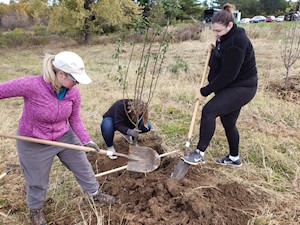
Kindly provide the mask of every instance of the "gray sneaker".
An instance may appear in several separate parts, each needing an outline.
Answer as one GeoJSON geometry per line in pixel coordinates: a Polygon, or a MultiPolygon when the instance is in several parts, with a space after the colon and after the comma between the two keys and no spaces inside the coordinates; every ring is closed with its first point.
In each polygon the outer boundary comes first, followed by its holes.
{"type": "Polygon", "coordinates": [[[240,167],[242,164],[239,158],[237,161],[232,161],[229,157],[229,155],[226,156],[222,158],[217,159],[216,162],[217,164],[224,165],[228,165],[238,167],[240,167]]]}
{"type": "Polygon", "coordinates": [[[197,149],[196,150],[192,152],[188,155],[181,157],[182,160],[187,163],[193,165],[197,165],[201,163],[204,163],[204,156],[201,156],[200,151],[201,150],[197,149]]]}
{"type": "Polygon", "coordinates": [[[33,225],[46,225],[47,223],[46,218],[45,220],[44,214],[41,209],[30,209],[30,213],[31,223],[33,225]]]}
{"type": "Polygon", "coordinates": [[[116,198],[113,196],[106,194],[103,193],[99,190],[97,194],[92,196],[94,200],[94,201],[102,203],[109,205],[112,205],[116,203],[116,198]]]}

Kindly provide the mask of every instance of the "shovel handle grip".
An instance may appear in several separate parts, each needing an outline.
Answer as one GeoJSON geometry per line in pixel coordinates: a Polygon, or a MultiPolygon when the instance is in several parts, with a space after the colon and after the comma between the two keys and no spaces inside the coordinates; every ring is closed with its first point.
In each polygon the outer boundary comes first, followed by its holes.
{"type": "MultiPolygon", "coordinates": [[[[0,137],[8,138],[13,139],[27,141],[42,144],[48,145],[65,148],[75,150],[89,152],[95,152],[100,154],[104,154],[106,155],[108,151],[106,150],[100,149],[100,151],[96,151],[94,148],[77,145],[59,142],[54,141],[46,140],[35,138],[23,136],[7,134],[0,134],[0,137]]],[[[115,155],[128,158],[128,156],[124,154],[118,153],[114,153],[114,155],[115,155]]]]}

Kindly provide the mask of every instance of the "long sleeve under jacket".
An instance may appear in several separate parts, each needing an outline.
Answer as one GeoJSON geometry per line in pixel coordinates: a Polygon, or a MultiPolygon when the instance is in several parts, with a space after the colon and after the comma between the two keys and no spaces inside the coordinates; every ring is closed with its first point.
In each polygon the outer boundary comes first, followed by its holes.
{"type": "Polygon", "coordinates": [[[0,99],[15,97],[23,97],[24,103],[22,115],[19,121],[18,131],[20,135],[25,136],[54,141],[58,141],[71,127],[82,143],[84,144],[91,140],[89,135],[86,130],[80,117],[80,106],[81,102],[80,93],[77,87],[75,85],[72,89],[68,90],[65,96],[62,100],[58,100],[51,84],[45,81],[42,76],[28,76],[26,77],[20,78],[8,81],[0,84],[0,99]]]}
{"type": "Polygon", "coordinates": [[[216,47],[213,52],[210,59],[209,64],[210,69],[208,77],[209,84],[205,87],[201,89],[201,94],[207,96],[214,91],[216,93],[220,90],[230,87],[248,87],[257,86],[258,79],[257,76],[257,72],[255,56],[252,44],[246,34],[245,30],[241,28],[234,24],[233,28],[226,34],[220,38],[220,40],[216,42],[216,47]]]}
{"type": "Polygon", "coordinates": [[[135,125],[129,120],[124,107],[124,103],[125,101],[125,106],[127,111],[128,103],[129,99],[122,99],[117,101],[116,101],[103,116],[103,118],[108,117],[109,117],[113,118],[114,122],[114,129],[126,135],[128,129],[134,129],[135,127],[135,125]]]}

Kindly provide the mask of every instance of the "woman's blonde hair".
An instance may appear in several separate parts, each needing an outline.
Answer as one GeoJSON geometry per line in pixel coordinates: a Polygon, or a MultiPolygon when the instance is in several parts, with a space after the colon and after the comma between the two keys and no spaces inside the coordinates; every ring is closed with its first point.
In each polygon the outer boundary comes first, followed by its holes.
{"type": "Polygon", "coordinates": [[[233,11],[235,10],[235,6],[233,4],[227,3],[223,6],[223,9],[216,13],[212,18],[211,22],[214,23],[218,23],[227,26],[230,22],[234,23],[233,11]]]}
{"type": "Polygon", "coordinates": [[[50,82],[52,85],[54,89],[54,91],[59,92],[59,89],[56,74],[57,70],[54,67],[52,63],[55,57],[55,55],[52,55],[47,53],[44,58],[43,63],[43,74],[44,80],[50,82]]]}

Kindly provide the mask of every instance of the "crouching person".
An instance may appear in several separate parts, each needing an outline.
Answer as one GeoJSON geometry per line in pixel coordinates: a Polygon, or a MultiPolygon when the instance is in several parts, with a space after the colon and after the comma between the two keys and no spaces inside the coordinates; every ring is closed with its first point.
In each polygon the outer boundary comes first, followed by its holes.
{"type": "MultiPolygon", "coordinates": [[[[152,125],[150,121],[148,121],[148,108],[146,104],[142,101],[129,99],[122,99],[115,102],[108,110],[103,116],[103,119],[101,125],[101,129],[102,135],[107,146],[108,151],[115,153],[116,151],[113,145],[115,131],[119,131],[125,139],[129,144],[134,144],[140,132],[141,133],[150,132],[152,125]],[[136,129],[136,123],[138,123],[138,129],[136,129]]],[[[110,159],[115,159],[118,157],[114,155],[109,155],[110,159]]]]}

